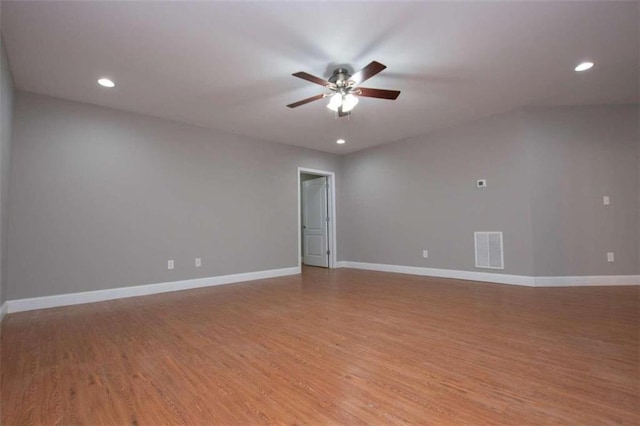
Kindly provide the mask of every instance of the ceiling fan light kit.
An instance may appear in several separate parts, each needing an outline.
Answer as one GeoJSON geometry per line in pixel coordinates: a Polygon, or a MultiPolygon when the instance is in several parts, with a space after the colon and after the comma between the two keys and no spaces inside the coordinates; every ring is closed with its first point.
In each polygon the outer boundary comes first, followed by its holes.
{"type": "Polygon", "coordinates": [[[326,97],[330,98],[327,108],[337,113],[337,117],[349,116],[354,108],[359,102],[358,96],[376,98],[381,99],[394,100],[399,96],[400,91],[378,89],[359,87],[359,84],[384,70],[386,66],[378,62],[374,61],[353,75],[343,68],[336,68],[328,81],[304,72],[298,72],[293,74],[293,76],[321,85],[328,89],[330,93],[325,93],[318,95],[287,105],[291,109],[326,97]]]}
{"type": "Polygon", "coordinates": [[[342,111],[346,113],[350,112],[357,104],[359,100],[357,97],[350,93],[344,95],[340,93],[337,93],[331,96],[329,104],[327,104],[327,108],[337,113],[341,107],[342,111]]]}

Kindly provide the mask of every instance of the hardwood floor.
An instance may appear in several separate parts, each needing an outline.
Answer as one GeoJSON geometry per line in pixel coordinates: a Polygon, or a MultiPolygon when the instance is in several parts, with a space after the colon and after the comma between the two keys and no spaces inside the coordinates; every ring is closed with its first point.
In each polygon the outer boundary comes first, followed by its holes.
{"type": "Polygon", "coordinates": [[[335,270],[308,268],[303,275],[91,304],[12,314],[3,320],[1,340],[1,417],[3,425],[223,424],[234,425],[295,423],[314,424],[377,424],[390,423],[451,424],[639,424],[639,327],[640,287],[529,288],[343,269],[335,270]]]}

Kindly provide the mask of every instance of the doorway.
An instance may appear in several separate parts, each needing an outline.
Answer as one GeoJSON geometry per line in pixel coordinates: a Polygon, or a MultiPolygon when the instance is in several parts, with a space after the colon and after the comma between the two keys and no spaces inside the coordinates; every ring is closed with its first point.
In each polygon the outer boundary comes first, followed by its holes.
{"type": "Polygon", "coordinates": [[[298,251],[299,267],[303,265],[330,268],[334,268],[336,263],[335,212],[335,176],[333,172],[322,171],[313,169],[298,168],[298,251]]]}

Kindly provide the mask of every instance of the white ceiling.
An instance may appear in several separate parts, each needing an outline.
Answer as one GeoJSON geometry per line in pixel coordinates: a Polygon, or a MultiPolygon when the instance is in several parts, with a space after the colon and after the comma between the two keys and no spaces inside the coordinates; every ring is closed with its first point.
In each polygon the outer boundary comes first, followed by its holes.
{"type": "Polygon", "coordinates": [[[526,105],[632,103],[639,101],[639,2],[453,2],[447,3],[337,2],[10,2],[2,1],[2,31],[18,89],[181,121],[243,135],[342,154],[428,132],[436,129],[526,105]],[[350,119],[335,119],[322,100],[291,110],[284,105],[322,92],[323,88],[290,76],[300,70],[327,78],[334,64],[347,64],[358,70],[374,59],[387,65],[388,69],[368,81],[365,86],[403,91],[396,102],[363,98],[350,119]],[[597,65],[586,73],[575,73],[572,67],[587,57],[597,65]],[[109,90],[96,85],[97,78],[110,76],[118,86],[109,90]],[[339,136],[348,140],[342,147],[334,142],[339,136]]]}

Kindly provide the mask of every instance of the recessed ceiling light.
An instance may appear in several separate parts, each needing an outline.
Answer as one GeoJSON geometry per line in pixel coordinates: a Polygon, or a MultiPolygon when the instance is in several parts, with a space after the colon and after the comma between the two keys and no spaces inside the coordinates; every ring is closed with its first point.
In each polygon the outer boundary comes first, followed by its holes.
{"type": "Polygon", "coordinates": [[[107,78],[101,78],[98,80],[98,84],[104,87],[111,88],[115,87],[115,83],[111,80],[107,78]]]}
{"type": "Polygon", "coordinates": [[[344,144],[347,142],[343,139],[339,139],[335,142],[338,144],[344,144]]]}
{"type": "Polygon", "coordinates": [[[594,62],[590,62],[586,61],[588,62],[583,62],[578,65],[575,67],[575,71],[579,72],[581,71],[585,71],[590,69],[594,66],[594,62]]]}

